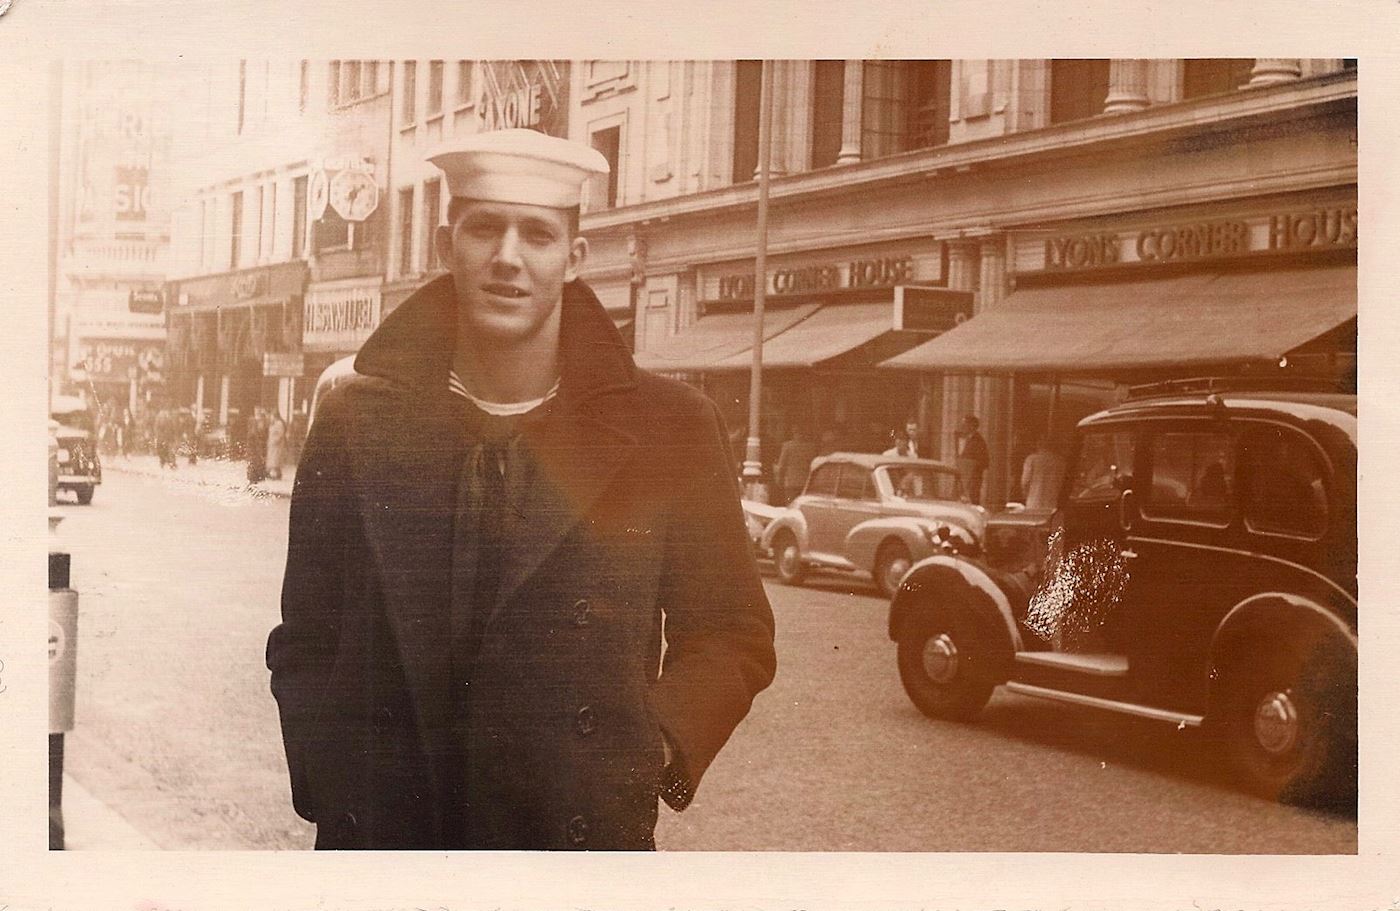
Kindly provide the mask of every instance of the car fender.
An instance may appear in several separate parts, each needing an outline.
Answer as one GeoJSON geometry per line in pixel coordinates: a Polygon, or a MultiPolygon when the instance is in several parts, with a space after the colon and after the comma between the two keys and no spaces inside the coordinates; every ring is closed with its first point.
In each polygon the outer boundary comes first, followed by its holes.
{"type": "Polygon", "coordinates": [[[1233,607],[1221,621],[1213,634],[1209,652],[1212,682],[1217,682],[1237,651],[1263,638],[1274,639],[1289,637],[1308,642],[1327,642],[1342,652],[1355,656],[1359,647],[1356,629],[1325,604],[1309,597],[1290,592],[1265,592],[1248,597],[1233,607]]]}
{"type": "Polygon", "coordinates": [[[985,569],[967,558],[951,554],[938,554],[919,561],[910,569],[891,603],[888,634],[893,641],[898,639],[906,622],[924,611],[937,610],[941,604],[957,602],[970,605],[989,627],[1004,631],[1013,652],[1023,649],[1022,639],[1013,614],[1010,597],[985,569]],[[948,595],[946,599],[938,598],[940,593],[948,595]]]}
{"type": "Polygon", "coordinates": [[[760,543],[761,549],[765,552],[771,552],[773,547],[773,541],[780,532],[785,530],[790,531],[795,535],[800,549],[805,553],[808,549],[808,531],[805,517],[800,510],[792,509],[784,509],[782,513],[773,519],[764,530],[760,543]]]}
{"type": "Polygon", "coordinates": [[[929,533],[936,530],[940,525],[947,524],[953,535],[966,544],[976,543],[973,534],[958,525],[934,521],[927,518],[915,516],[888,516],[871,519],[860,523],[851,529],[844,542],[846,556],[856,566],[872,571],[880,547],[888,540],[896,539],[904,543],[915,561],[931,555],[934,548],[929,539],[929,533]]]}

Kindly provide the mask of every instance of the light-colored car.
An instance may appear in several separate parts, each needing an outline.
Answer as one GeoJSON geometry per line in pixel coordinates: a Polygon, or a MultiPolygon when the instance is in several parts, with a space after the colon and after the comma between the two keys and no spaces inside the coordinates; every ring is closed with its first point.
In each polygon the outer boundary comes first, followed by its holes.
{"type": "Polygon", "coordinates": [[[987,513],[980,507],[956,499],[957,469],[935,460],[856,453],[835,453],[814,459],[804,491],[765,528],[759,546],[772,554],[781,581],[799,585],[809,570],[836,570],[870,575],[883,594],[891,596],[913,563],[938,551],[945,537],[975,548],[983,538],[987,513]]]}

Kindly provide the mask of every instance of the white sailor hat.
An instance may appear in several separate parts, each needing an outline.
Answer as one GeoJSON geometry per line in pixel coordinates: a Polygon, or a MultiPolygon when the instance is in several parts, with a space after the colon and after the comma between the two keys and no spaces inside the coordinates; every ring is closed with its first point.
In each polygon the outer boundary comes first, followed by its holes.
{"type": "Polygon", "coordinates": [[[581,144],[527,129],[507,129],[472,134],[455,140],[426,159],[443,171],[450,196],[566,209],[579,206],[583,183],[591,176],[610,173],[609,163],[599,151],[581,144]]]}

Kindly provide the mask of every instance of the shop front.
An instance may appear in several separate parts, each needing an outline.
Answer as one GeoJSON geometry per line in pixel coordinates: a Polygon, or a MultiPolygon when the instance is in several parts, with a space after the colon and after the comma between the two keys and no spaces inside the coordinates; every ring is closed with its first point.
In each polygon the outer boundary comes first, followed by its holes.
{"type": "MultiPolygon", "coordinates": [[[[775,459],[782,442],[799,428],[806,428],[826,449],[880,450],[891,446],[891,434],[913,415],[927,428],[938,398],[921,378],[878,370],[876,364],[934,337],[971,317],[973,294],[947,290],[943,245],[922,241],[837,248],[771,257],[766,282],[761,354],[763,395],[761,435],[765,465],[775,459]]],[[[752,260],[710,264],[694,271],[698,319],[673,334],[652,335],[635,357],[639,366],[696,383],[719,404],[737,444],[747,429],[750,375],[754,354],[754,265],[752,260]]]]}
{"type": "Polygon", "coordinates": [[[194,278],[170,284],[167,322],[171,401],[203,415],[204,426],[225,428],[230,440],[237,442],[243,422],[257,406],[280,411],[287,401],[284,377],[267,374],[267,364],[282,362],[277,356],[301,353],[302,302],[306,279],[306,263],[295,262],[194,278]]]}
{"type": "Polygon", "coordinates": [[[336,360],[354,354],[380,323],[383,315],[384,289],[381,275],[314,283],[308,287],[303,306],[301,347],[305,355],[304,371],[295,381],[294,401],[299,405],[310,401],[319,375],[336,360]]]}
{"type": "Polygon", "coordinates": [[[1004,416],[1011,429],[1006,456],[1007,495],[1015,499],[1020,461],[1042,434],[1062,444],[1078,418],[1120,399],[1131,385],[1194,377],[1248,377],[1259,383],[1300,383],[1355,392],[1357,304],[1357,212],[1355,186],[1306,193],[1025,228],[1007,232],[1009,295],[953,330],[884,361],[883,369],[943,376],[969,374],[1009,380],[1004,416]]]}

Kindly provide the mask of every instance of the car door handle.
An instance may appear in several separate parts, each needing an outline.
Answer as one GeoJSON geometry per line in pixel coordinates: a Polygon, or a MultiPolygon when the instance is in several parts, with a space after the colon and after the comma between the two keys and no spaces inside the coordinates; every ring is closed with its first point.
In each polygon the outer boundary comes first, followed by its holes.
{"type": "Polygon", "coordinates": [[[1120,556],[1125,559],[1131,560],[1132,559],[1136,559],[1138,556],[1137,552],[1129,548],[1125,548],[1120,551],[1120,556]]]}

